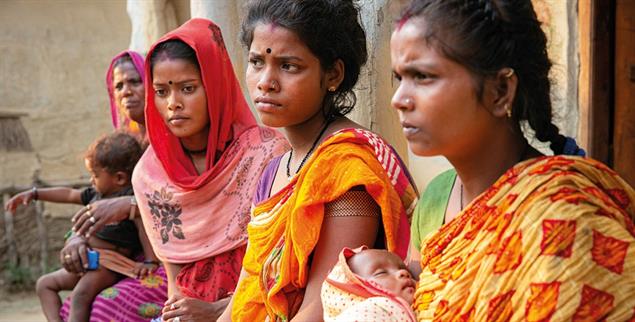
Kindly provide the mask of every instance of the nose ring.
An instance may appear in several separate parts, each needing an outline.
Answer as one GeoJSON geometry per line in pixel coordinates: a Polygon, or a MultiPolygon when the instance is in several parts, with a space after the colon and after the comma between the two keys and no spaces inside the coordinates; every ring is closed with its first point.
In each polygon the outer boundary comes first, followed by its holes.
{"type": "Polygon", "coordinates": [[[404,101],[405,105],[411,106],[412,104],[413,103],[411,98],[406,98],[404,101]]]}
{"type": "Polygon", "coordinates": [[[270,84],[270,88],[273,90],[277,90],[278,89],[278,85],[279,85],[277,81],[276,80],[272,80],[270,84]]]}

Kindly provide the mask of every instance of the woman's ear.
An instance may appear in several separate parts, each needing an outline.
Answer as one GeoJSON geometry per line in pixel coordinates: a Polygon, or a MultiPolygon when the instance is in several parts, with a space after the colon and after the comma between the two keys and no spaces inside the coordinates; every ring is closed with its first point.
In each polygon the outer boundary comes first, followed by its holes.
{"type": "Polygon", "coordinates": [[[510,118],[513,105],[517,89],[518,79],[513,69],[511,68],[503,68],[496,74],[489,85],[491,86],[490,91],[493,96],[492,107],[492,115],[499,117],[505,117],[510,118]]]}
{"type": "Polygon", "coordinates": [[[332,67],[327,70],[325,75],[326,87],[328,91],[335,91],[339,87],[342,82],[344,78],[345,69],[345,65],[341,59],[337,59],[334,63],[332,67]]]}

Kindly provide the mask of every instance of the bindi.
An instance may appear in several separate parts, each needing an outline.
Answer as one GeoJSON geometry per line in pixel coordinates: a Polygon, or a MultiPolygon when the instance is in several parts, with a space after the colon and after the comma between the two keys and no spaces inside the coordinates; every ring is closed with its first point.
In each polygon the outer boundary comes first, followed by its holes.
{"type": "Polygon", "coordinates": [[[270,54],[272,52],[271,48],[267,48],[266,51],[267,54],[270,54]]]}
{"type": "Polygon", "coordinates": [[[172,85],[173,83],[170,79],[168,82],[169,85],[172,85]]]}

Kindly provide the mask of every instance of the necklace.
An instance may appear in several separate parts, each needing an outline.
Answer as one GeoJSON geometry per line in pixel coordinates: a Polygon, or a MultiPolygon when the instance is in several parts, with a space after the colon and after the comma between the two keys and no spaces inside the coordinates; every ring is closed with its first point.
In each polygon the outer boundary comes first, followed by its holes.
{"type": "MultiPolygon", "coordinates": [[[[320,139],[330,124],[330,120],[329,122],[328,120],[316,138],[311,147],[307,153],[302,160],[296,171],[295,170],[294,175],[298,173],[301,169],[308,158],[316,147],[320,139]]],[[[291,178],[290,164],[293,154],[293,149],[291,149],[289,157],[286,166],[286,173],[288,178],[291,178]]]]}
{"type": "Polygon", "coordinates": [[[186,148],[186,147],[182,145],[183,149],[186,153],[187,154],[191,155],[194,154],[202,154],[206,152],[207,151],[207,147],[204,148],[199,150],[190,150],[186,148]]]}

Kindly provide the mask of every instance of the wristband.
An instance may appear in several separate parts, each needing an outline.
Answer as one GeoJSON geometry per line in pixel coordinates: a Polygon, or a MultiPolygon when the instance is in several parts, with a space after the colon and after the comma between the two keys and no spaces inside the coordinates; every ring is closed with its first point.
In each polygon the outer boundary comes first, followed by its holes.
{"type": "Polygon", "coordinates": [[[129,220],[133,220],[136,217],[137,205],[136,199],[134,195],[132,195],[130,201],[130,207],[129,220]]]}
{"type": "Polygon", "coordinates": [[[32,199],[34,200],[38,200],[38,194],[37,187],[34,186],[32,189],[32,199]]]}

